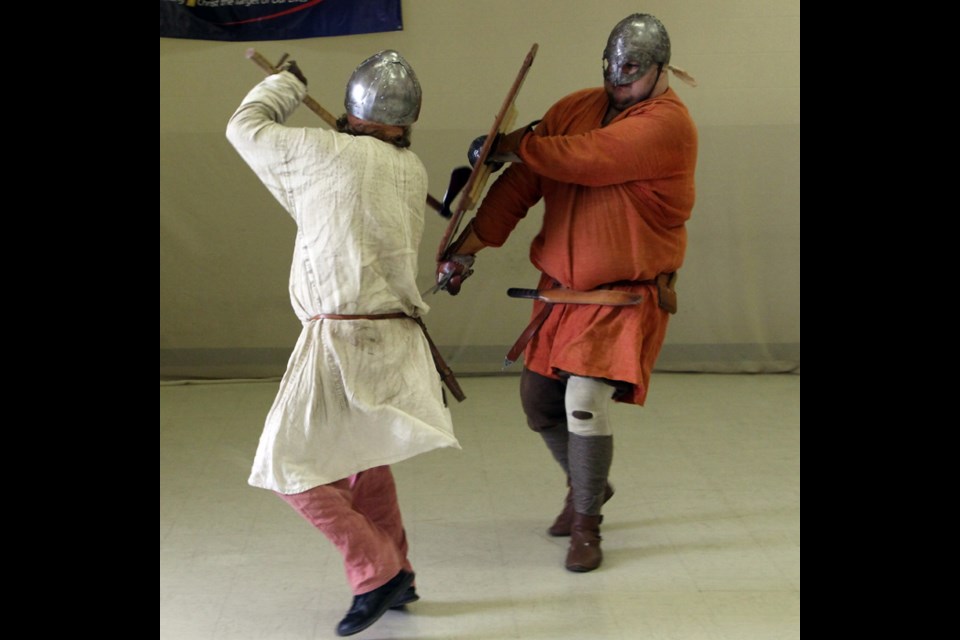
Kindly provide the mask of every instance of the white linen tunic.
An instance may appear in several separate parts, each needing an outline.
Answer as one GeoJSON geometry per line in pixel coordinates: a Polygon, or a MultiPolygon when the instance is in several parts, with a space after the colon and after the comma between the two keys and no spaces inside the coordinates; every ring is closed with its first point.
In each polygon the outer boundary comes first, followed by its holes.
{"type": "Polygon", "coordinates": [[[381,314],[399,312],[418,317],[429,311],[416,286],[417,253],[423,230],[427,182],[426,170],[416,154],[369,136],[355,136],[317,128],[291,128],[282,124],[305,97],[305,86],[286,71],[267,78],[248,94],[227,125],[227,138],[298,225],[290,281],[290,300],[303,327],[262,433],[248,483],[285,494],[299,493],[375,466],[391,464],[439,447],[459,448],[428,343],[419,325],[411,319],[349,320],[310,320],[318,314],[381,314]]]}

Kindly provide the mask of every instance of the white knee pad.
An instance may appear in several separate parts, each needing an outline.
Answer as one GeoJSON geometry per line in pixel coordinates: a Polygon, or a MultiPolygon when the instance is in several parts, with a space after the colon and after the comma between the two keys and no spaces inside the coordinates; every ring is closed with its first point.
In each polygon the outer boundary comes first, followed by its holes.
{"type": "Polygon", "coordinates": [[[567,382],[565,397],[565,403],[568,431],[581,436],[612,436],[612,427],[609,422],[607,414],[608,403],[614,392],[613,387],[601,381],[590,378],[575,376],[570,376],[567,382]]]}

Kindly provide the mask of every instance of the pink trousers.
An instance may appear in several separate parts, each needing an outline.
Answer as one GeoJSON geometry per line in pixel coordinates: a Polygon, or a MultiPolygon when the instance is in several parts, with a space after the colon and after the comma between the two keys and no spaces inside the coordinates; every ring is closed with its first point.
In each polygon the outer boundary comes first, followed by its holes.
{"type": "Polygon", "coordinates": [[[412,566],[407,558],[408,546],[402,522],[393,476],[388,466],[379,466],[329,484],[318,486],[302,493],[289,495],[278,494],[302,516],[325,535],[338,549],[343,557],[347,579],[355,596],[369,592],[386,583],[402,569],[413,572],[412,566]]]}

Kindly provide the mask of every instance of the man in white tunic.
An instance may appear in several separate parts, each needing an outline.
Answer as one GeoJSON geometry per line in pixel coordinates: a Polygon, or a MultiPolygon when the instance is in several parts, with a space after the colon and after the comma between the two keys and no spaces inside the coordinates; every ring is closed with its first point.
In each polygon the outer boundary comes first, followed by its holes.
{"type": "Polygon", "coordinates": [[[226,137],[295,221],[297,230],[290,280],[290,299],[303,328],[266,421],[248,482],[277,493],[339,548],[354,596],[352,607],[336,629],[341,636],[356,633],[372,625],[385,611],[418,599],[390,464],[439,447],[458,447],[426,333],[417,319],[428,311],[416,284],[418,247],[422,236],[427,188],[427,170],[408,146],[410,127],[420,114],[421,90],[412,68],[397,52],[386,50],[366,59],[354,72],[347,86],[346,113],[338,122],[338,130],[286,127],[283,123],[306,96],[306,78],[293,62],[252,89],[228,123],[226,137]]]}

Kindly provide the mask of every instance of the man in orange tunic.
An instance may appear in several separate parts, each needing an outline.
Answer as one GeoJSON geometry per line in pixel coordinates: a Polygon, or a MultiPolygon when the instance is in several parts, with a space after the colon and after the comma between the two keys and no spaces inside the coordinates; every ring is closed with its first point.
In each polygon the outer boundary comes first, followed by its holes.
{"type": "MultiPolygon", "coordinates": [[[[610,399],[640,405],[645,401],[651,372],[663,342],[672,305],[674,275],[683,262],[687,239],[685,226],[693,207],[698,132],[684,104],[669,86],[668,69],[684,79],[685,73],[670,66],[670,43],[665,27],[651,14],[634,14],[619,22],[611,32],[604,54],[604,87],[578,91],[556,102],[539,124],[501,136],[488,160],[514,163],[493,184],[474,218],[452,247],[437,273],[458,275],[447,291],[456,295],[463,278],[471,274],[474,253],[485,247],[500,247],[531,206],[543,198],[546,207],[541,229],[531,245],[530,260],[542,273],[539,289],[558,287],[579,291],[615,289],[643,295],[638,305],[555,304],[526,346],[520,396],[529,426],[540,435],[567,475],[569,488],[564,508],[548,531],[553,536],[572,536],[565,567],[580,572],[596,569],[602,561],[599,530],[602,506],[614,493],[607,481],[612,458],[614,436],[606,414],[610,399]]],[[[538,318],[546,303],[534,302],[533,317],[538,318]]]]}

